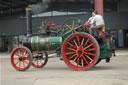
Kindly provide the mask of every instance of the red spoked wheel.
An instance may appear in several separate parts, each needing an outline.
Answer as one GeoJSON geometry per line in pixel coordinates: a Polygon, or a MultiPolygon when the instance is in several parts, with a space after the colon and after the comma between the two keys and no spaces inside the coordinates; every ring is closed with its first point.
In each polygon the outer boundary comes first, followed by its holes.
{"type": "Polygon", "coordinates": [[[87,33],[77,33],[70,35],[64,42],[62,48],[62,54],[64,58],[64,60],[68,66],[74,69],[79,70],[87,70],[94,66],[97,61],[99,58],[99,47],[98,43],[94,37],[87,33]]]}
{"type": "Polygon", "coordinates": [[[48,56],[46,51],[34,51],[33,53],[33,57],[32,66],[39,68],[41,68],[45,66],[48,60],[48,56]]]}
{"type": "Polygon", "coordinates": [[[32,62],[32,56],[31,52],[28,48],[24,47],[18,47],[19,48],[15,48],[13,51],[11,55],[11,61],[12,65],[16,70],[23,71],[27,69],[31,66],[32,62]]]}

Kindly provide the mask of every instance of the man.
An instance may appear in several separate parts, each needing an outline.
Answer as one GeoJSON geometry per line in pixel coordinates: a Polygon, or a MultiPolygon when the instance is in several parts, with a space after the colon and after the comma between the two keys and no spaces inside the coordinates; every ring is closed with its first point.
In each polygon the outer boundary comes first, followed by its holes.
{"type": "Polygon", "coordinates": [[[91,18],[90,17],[88,21],[89,21],[89,24],[91,24],[91,26],[90,25],[89,32],[91,35],[93,35],[94,37],[99,37],[99,32],[98,32],[98,29],[99,27],[103,27],[104,26],[104,20],[103,17],[97,13],[97,11],[92,12],[92,17],[91,18]],[[90,21],[89,20],[90,20],[90,21]]]}
{"type": "Polygon", "coordinates": [[[46,21],[42,21],[41,24],[39,32],[43,34],[44,33],[46,33],[47,23],[46,21]]]}

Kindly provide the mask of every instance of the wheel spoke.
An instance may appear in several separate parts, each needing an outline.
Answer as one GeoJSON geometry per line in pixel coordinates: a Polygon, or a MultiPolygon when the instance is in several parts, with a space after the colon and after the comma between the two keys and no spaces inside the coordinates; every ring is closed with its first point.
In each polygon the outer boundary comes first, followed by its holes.
{"type": "Polygon", "coordinates": [[[93,51],[97,49],[93,48],[92,49],[84,50],[87,51],[93,51]]]}
{"type": "Polygon", "coordinates": [[[21,53],[19,49],[18,52],[19,56],[21,56],[21,53]]]}
{"type": "Polygon", "coordinates": [[[28,56],[28,51],[24,56],[24,58],[27,54],[28,56]]]}
{"type": "Polygon", "coordinates": [[[76,54],[75,54],[71,56],[70,55],[69,60],[76,56],[76,54]]]}
{"type": "Polygon", "coordinates": [[[21,61],[18,61],[14,64],[17,64],[21,61]]]}
{"type": "Polygon", "coordinates": [[[91,53],[85,52],[83,53],[86,54],[94,56],[96,55],[91,53]]]}
{"type": "Polygon", "coordinates": [[[80,47],[80,41],[78,36],[77,35],[77,40],[80,47]]]}
{"type": "Polygon", "coordinates": [[[42,60],[40,60],[40,63],[43,64],[42,60]]]}
{"type": "Polygon", "coordinates": [[[69,52],[67,53],[65,54],[67,55],[76,53],[74,52],[69,52]]]}
{"type": "Polygon", "coordinates": [[[46,60],[44,58],[40,58],[44,61],[46,60]]]}
{"type": "Polygon", "coordinates": [[[76,52],[76,50],[72,48],[68,48],[67,46],[67,49],[71,50],[75,52],[76,52]]]}
{"type": "Polygon", "coordinates": [[[85,39],[86,38],[83,38],[81,44],[82,47],[85,39]]]}
{"type": "Polygon", "coordinates": [[[28,57],[23,58],[26,60],[30,60],[30,58],[28,57]]]}
{"type": "Polygon", "coordinates": [[[93,43],[89,45],[84,48],[85,49],[86,49],[92,46],[93,44],[93,43]]]}
{"type": "Polygon", "coordinates": [[[38,62],[38,58],[37,61],[37,66],[39,63],[38,62]]]}
{"type": "Polygon", "coordinates": [[[87,55],[85,55],[89,60],[93,61],[94,60],[87,55]]]}
{"type": "Polygon", "coordinates": [[[76,46],[70,43],[70,42],[66,43],[75,48],[76,48],[76,46]]]}
{"type": "Polygon", "coordinates": [[[66,26],[70,29],[72,29],[69,25],[65,24],[64,25],[66,26]]]}
{"type": "Polygon", "coordinates": [[[28,62],[24,60],[25,63],[28,64],[30,64],[28,62]]]}
{"type": "Polygon", "coordinates": [[[15,53],[16,56],[21,57],[19,54],[15,53]]]}
{"type": "Polygon", "coordinates": [[[84,56],[82,56],[86,63],[89,64],[87,60],[84,56]]]}
{"type": "Polygon", "coordinates": [[[73,29],[77,29],[83,26],[81,25],[78,26],[73,29]]]}
{"type": "Polygon", "coordinates": [[[81,58],[82,67],[84,67],[83,58],[81,58]]]}
{"type": "Polygon", "coordinates": [[[84,45],[84,48],[86,46],[89,40],[88,38],[86,42],[84,45]]]}
{"type": "Polygon", "coordinates": [[[77,59],[77,67],[79,64],[79,56],[77,59]]]}
{"type": "Polygon", "coordinates": [[[19,58],[12,58],[15,60],[19,60],[19,58]]]}
{"type": "Polygon", "coordinates": [[[23,65],[25,68],[25,64],[23,60],[23,65]]]}
{"type": "Polygon", "coordinates": [[[34,62],[36,64],[37,59],[35,59],[34,62]]]}
{"type": "Polygon", "coordinates": [[[77,56],[73,61],[72,63],[74,63],[78,57],[78,54],[77,56]]]}
{"type": "Polygon", "coordinates": [[[74,38],[73,41],[75,44],[78,49],[78,46],[74,38]]]}
{"type": "Polygon", "coordinates": [[[21,66],[21,60],[19,63],[19,69],[21,66]]]}

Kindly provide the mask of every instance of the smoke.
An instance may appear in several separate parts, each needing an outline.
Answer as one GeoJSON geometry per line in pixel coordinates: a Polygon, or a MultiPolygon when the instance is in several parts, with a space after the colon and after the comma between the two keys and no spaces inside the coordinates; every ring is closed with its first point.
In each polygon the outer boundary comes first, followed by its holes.
{"type": "MultiPolygon", "coordinates": [[[[37,14],[47,11],[48,7],[49,9],[49,4],[53,1],[58,2],[62,2],[62,3],[66,1],[69,2],[75,2],[73,3],[80,2],[85,2],[85,0],[41,0],[41,2],[36,4],[31,5],[30,7],[32,7],[32,12],[33,14],[37,14]]],[[[94,1],[92,0],[87,0],[90,1],[94,1]]]]}
{"type": "Polygon", "coordinates": [[[32,13],[34,14],[38,14],[43,12],[46,11],[49,6],[49,4],[51,0],[43,0],[39,3],[31,5],[32,9],[32,13]]]}

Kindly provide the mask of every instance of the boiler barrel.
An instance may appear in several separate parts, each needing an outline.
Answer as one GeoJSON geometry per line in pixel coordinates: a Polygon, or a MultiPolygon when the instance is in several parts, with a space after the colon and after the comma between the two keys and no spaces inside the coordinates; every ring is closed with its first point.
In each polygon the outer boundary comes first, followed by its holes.
{"type": "Polygon", "coordinates": [[[58,36],[52,37],[44,37],[38,36],[35,36],[31,37],[31,49],[36,50],[54,50],[61,46],[62,42],[62,37],[58,36]]]}

